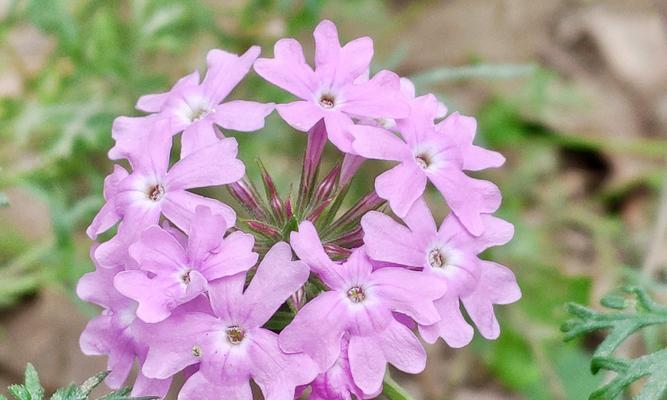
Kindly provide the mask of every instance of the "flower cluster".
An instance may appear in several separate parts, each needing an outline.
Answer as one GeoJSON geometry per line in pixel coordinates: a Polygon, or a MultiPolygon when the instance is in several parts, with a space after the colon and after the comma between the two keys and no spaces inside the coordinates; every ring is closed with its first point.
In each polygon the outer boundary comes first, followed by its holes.
{"type": "Polygon", "coordinates": [[[140,97],[136,107],[148,115],[117,118],[112,132],[115,143],[108,156],[119,162],[104,183],[104,205],[86,232],[94,240],[115,226],[115,235],[90,250],[97,269],[81,278],[78,296],[103,308],[102,314],[88,323],[80,342],[85,354],[108,355],[110,373],[106,384],[119,388],[136,362],[140,368],[132,394],[165,396],[176,373],[185,377],[178,399],[251,399],[251,379],[268,399],[291,399],[308,394],[310,399],[367,399],[379,395],[388,363],[407,373],[418,373],[425,368],[426,354],[416,334],[431,344],[441,338],[452,347],[463,347],[473,339],[473,322],[484,338],[495,339],[500,331],[492,306],[516,301],[521,295],[513,274],[506,267],[477,257],[484,250],[510,241],[514,226],[491,215],[501,204],[499,189],[490,182],[473,178],[464,173],[503,165],[502,155],[473,145],[476,120],[454,113],[450,115],[433,95],[416,96],[412,83],[390,71],[368,73],[374,47],[370,37],[359,38],[341,46],[335,24],[324,20],[315,30],[315,68],[306,62],[300,43],[291,38],[277,41],[273,58],[260,58],[257,46],[239,56],[219,50],[209,51],[204,79],[195,72],[179,80],[168,92],[140,97]],[[297,194],[281,198],[268,170],[260,164],[265,195],[245,175],[245,165],[237,157],[237,143],[226,131],[258,131],[274,108],[288,125],[309,135],[297,194]],[[225,99],[252,67],[264,79],[298,97],[298,101],[279,105],[225,99]],[[375,187],[345,210],[343,206],[352,179],[366,159],[391,160],[397,164],[376,178],[375,187]],[[451,211],[438,228],[423,197],[430,181],[451,211]],[[190,189],[225,185],[242,215],[223,202],[194,193],[190,189]],[[327,174],[320,173],[322,150],[329,141],[343,157],[327,174]],[[180,142],[180,157],[172,163],[172,148],[180,142]]]}

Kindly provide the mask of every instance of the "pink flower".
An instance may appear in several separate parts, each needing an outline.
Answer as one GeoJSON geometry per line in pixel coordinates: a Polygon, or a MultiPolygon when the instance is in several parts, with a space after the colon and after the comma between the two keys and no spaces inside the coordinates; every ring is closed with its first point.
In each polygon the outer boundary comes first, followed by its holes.
{"type": "Polygon", "coordinates": [[[249,270],[257,262],[258,254],[251,251],[255,240],[251,235],[237,231],[230,234],[223,241],[223,236],[228,227],[224,217],[212,214],[209,208],[198,206],[191,224],[187,246],[183,246],[169,233],[158,226],[154,225],[143,231],[138,241],[130,246],[130,254],[137,262],[140,269],[118,272],[113,283],[120,293],[138,302],[137,316],[146,322],[154,323],[166,319],[175,307],[188,302],[208,290],[208,283],[214,280],[249,270]]]}
{"type": "Polygon", "coordinates": [[[508,304],[516,301],[522,296],[511,271],[502,265],[478,259],[478,254],[490,247],[507,243],[513,237],[514,227],[505,221],[489,215],[482,215],[483,230],[479,236],[473,236],[462,226],[457,218],[450,214],[438,230],[431,214],[424,201],[420,198],[404,218],[407,227],[378,212],[370,212],[363,217],[364,242],[370,257],[376,260],[422,269],[422,274],[432,282],[448,288],[446,294],[435,302],[441,320],[433,324],[424,324],[418,321],[420,333],[426,341],[432,343],[440,336],[452,347],[463,347],[472,340],[473,330],[463,317],[460,310],[460,301],[464,305],[470,317],[485,338],[494,339],[499,336],[499,327],[493,311],[493,304],[508,304]]]}
{"type": "Polygon", "coordinates": [[[216,200],[211,199],[186,191],[193,188],[232,183],[240,179],[245,174],[245,168],[242,162],[237,159],[237,144],[234,138],[224,139],[199,150],[182,159],[169,168],[169,157],[171,146],[171,138],[162,136],[158,129],[140,146],[145,150],[142,159],[133,163],[133,172],[128,175],[117,167],[112,177],[108,179],[109,185],[107,203],[113,205],[113,213],[110,206],[103,207],[89,231],[93,236],[111,226],[122,216],[122,222],[115,237],[99,246],[96,252],[96,257],[103,266],[127,265],[127,249],[131,243],[143,229],[158,222],[162,213],[181,230],[188,231],[197,206],[208,206],[213,213],[224,216],[228,226],[233,226],[235,222],[235,212],[228,206],[216,200]]]}
{"type": "Polygon", "coordinates": [[[349,335],[348,358],[354,383],[366,394],[375,393],[381,386],[387,362],[406,372],[417,373],[424,369],[426,358],[425,351],[413,333],[393,317],[392,311],[403,313],[428,326],[440,320],[432,301],[444,295],[444,288],[423,274],[400,268],[383,268],[374,272],[363,248],[356,249],[344,264],[336,264],[327,257],[313,224],[306,220],[299,225],[299,231],[291,234],[291,243],[295,252],[331,290],[323,292],[304,306],[289,325],[280,334],[280,347],[287,352],[305,352],[317,362],[321,371],[328,371],[340,356],[342,339],[345,334],[349,335]]]}
{"type": "Polygon", "coordinates": [[[255,63],[254,67],[257,73],[265,79],[300,98],[301,100],[286,104],[277,105],[277,109],[282,118],[295,129],[305,132],[309,130],[319,121],[324,119],[329,140],[342,151],[348,153],[352,152],[349,128],[354,124],[353,119],[403,118],[409,114],[409,107],[401,96],[399,77],[390,71],[381,71],[368,81],[367,77],[370,63],[373,53],[373,44],[371,38],[365,37],[354,40],[341,47],[335,25],[330,21],[324,20],[316,27],[314,34],[316,49],[314,70],[306,63],[301,45],[295,39],[281,39],[274,45],[274,59],[259,58],[255,63]]]}
{"type": "MultiPolygon", "coordinates": [[[[80,346],[83,353],[89,355],[108,355],[108,369],[112,372],[106,377],[106,382],[109,387],[116,389],[120,388],[126,380],[137,358],[143,364],[148,348],[144,343],[136,340],[137,333],[144,328],[144,324],[135,317],[136,304],[123,296],[115,290],[112,284],[114,276],[119,270],[103,268],[98,268],[95,272],[87,273],[81,278],[77,287],[77,295],[84,300],[102,306],[104,310],[101,315],[89,321],[80,338],[80,346]]],[[[132,391],[132,396],[141,396],[152,395],[165,396],[171,383],[171,379],[151,379],[140,373],[132,391]]]]}
{"type": "MultiPolygon", "coordinates": [[[[153,120],[166,120],[169,124],[164,134],[173,134],[183,131],[182,140],[181,156],[184,157],[201,148],[218,141],[215,126],[240,131],[256,131],[263,127],[266,116],[273,111],[274,105],[240,100],[221,103],[248,72],[260,53],[259,46],[254,46],[241,56],[216,49],[209,51],[207,58],[208,70],[202,82],[197,71],[180,79],[168,92],[142,96],[138,101],[136,107],[140,110],[157,114],[153,120]]],[[[113,135],[117,142],[115,148],[111,150],[112,158],[122,157],[127,142],[131,142],[144,131],[142,124],[151,123],[144,118],[136,118],[120,117],[114,124],[113,135]]]]}
{"type": "Polygon", "coordinates": [[[328,370],[321,374],[311,383],[312,391],[309,400],[352,400],[354,395],[356,399],[364,399],[375,398],[380,395],[381,390],[366,396],[363,392],[354,382],[350,368],[348,353],[349,343],[349,338],[344,336],[341,341],[341,351],[339,356],[335,363],[328,370]]]}
{"type": "Polygon", "coordinates": [[[158,379],[165,379],[189,366],[198,365],[200,369],[186,381],[179,395],[180,400],[252,399],[249,379],[253,380],[261,388],[265,399],[293,399],[296,387],[311,382],[317,373],[317,368],[305,354],[287,354],[280,350],[276,334],[262,327],[290,295],[299,289],[308,278],[309,272],[307,267],[299,261],[292,261],[291,249],[286,243],[282,242],[273,246],[260,264],[249,286],[243,290],[246,277],[244,273],[220,279],[210,284],[209,293],[213,313],[179,313],[160,323],[152,325],[146,339],[150,348],[142,370],[145,375],[158,379]]]}
{"type": "Polygon", "coordinates": [[[408,119],[397,121],[401,137],[381,128],[369,126],[357,125],[350,129],[354,138],[353,147],[356,153],[367,158],[398,161],[398,165],[378,176],[375,182],[375,187],[379,196],[388,201],[393,211],[400,217],[404,217],[413,204],[424,192],[427,181],[431,181],[444,197],[450,208],[468,230],[475,235],[480,234],[483,227],[481,215],[493,212],[499,207],[501,200],[500,192],[493,183],[468,177],[462,170],[479,170],[502,165],[504,158],[498,153],[483,149],[472,144],[476,126],[474,119],[456,114],[451,115],[439,124],[434,124],[434,120],[438,113],[439,104],[433,95],[416,98],[412,103],[412,112],[408,119]]]}

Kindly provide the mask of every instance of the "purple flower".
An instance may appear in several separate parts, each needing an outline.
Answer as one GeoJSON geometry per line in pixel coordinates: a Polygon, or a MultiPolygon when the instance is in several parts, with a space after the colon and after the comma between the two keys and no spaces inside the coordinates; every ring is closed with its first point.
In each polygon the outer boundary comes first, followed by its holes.
{"type": "Polygon", "coordinates": [[[213,313],[179,313],[160,323],[152,325],[146,338],[150,348],[142,370],[145,375],[158,379],[165,379],[189,366],[198,365],[200,370],[189,377],[180,392],[179,400],[233,399],[252,399],[249,381],[251,379],[260,387],[266,399],[293,399],[296,387],[311,382],[317,374],[317,367],[305,354],[287,354],[280,350],[276,334],[262,327],[290,295],[299,289],[308,278],[309,270],[302,262],[292,260],[291,249],[286,243],[282,242],[273,246],[260,264],[249,286],[243,290],[246,277],[244,273],[220,279],[210,284],[209,293],[213,313]]]}
{"type": "Polygon", "coordinates": [[[518,300],[522,294],[511,271],[502,265],[479,259],[477,255],[489,247],[505,244],[512,238],[514,230],[512,224],[489,215],[482,215],[483,230],[479,236],[472,236],[454,215],[449,214],[438,230],[432,216],[423,199],[418,199],[404,219],[408,227],[379,212],[370,212],[363,217],[364,240],[369,256],[376,260],[422,269],[422,274],[432,282],[447,288],[446,294],[435,302],[442,320],[433,324],[417,322],[422,337],[431,344],[441,337],[452,347],[463,347],[473,339],[473,329],[461,315],[460,302],[464,305],[468,314],[485,338],[494,339],[499,336],[499,327],[493,311],[493,304],[508,304],[518,300]]]}
{"type": "Polygon", "coordinates": [[[270,82],[302,99],[291,103],[278,105],[277,109],[282,118],[295,129],[305,132],[312,128],[318,121],[324,119],[329,140],[342,151],[348,153],[352,152],[349,128],[354,124],[353,119],[404,118],[410,113],[408,105],[401,96],[399,77],[390,71],[381,71],[368,81],[367,77],[370,63],[373,53],[373,44],[371,38],[365,37],[354,40],[341,47],[335,25],[331,21],[323,20],[314,31],[316,49],[314,70],[306,63],[301,45],[295,39],[281,39],[274,45],[274,59],[261,58],[256,61],[254,67],[257,73],[270,82]]]}
{"type": "Polygon", "coordinates": [[[387,362],[406,372],[417,373],[425,368],[426,354],[418,340],[412,332],[392,316],[393,311],[406,314],[422,324],[431,325],[440,319],[432,301],[444,295],[444,287],[423,274],[400,268],[385,268],[373,271],[371,263],[362,248],[356,249],[344,264],[336,264],[327,257],[313,224],[307,221],[300,223],[299,232],[292,232],[291,243],[295,252],[330,289],[322,293],[305,305],[290,324],[280,334],[280,347],[287,352],[305,352],[317,362],[322,372],[328,370],[340,356],[342,339],[345,334],[349,335],[349,345],[348,354],[351,373],[355,384],[366,394],[375,393],[381,386],[387,362]]]}
{"type": "MultiPolygon", "coordinates": [[[[168,125],[164,134],[173,134],[183,131],[182,139],[181,158],[218,140],[215,126],[240,131],[255,131],[263,127],[266,116],[272,112],[274,105],[238,100],[221,103],[248,72],[260,53],[259,46],[253,46],[247,52],[240,56],[216,49],[209,51],[207,58],[208,70],[202,82],[197,71],[180,79],[168,92],[142,96],[137,103],[137,109],[156,114],[154,120],[166,120],[168,125]]],[[[144,117],[136,118],[120,117],[114,124],[113,135],[117,143],[111,153],[113,159],[122,156],[124,148],[144,131],[142,123],[152,123],[144,117]]]]}
{"type": "MultiPolygon", "coordinates": [[[[138,334],[145,326],[135,315],[136,304],[123,296],[115,290],[112,284],[114,276],[119,270],[103,268],[97,268],[95,272],[87,273],[81,278],[77,287],[77,295],[84,300],[102,306],[104,310],[101,315],[89,321],[80,338],[80,346],[83,353],[89,355],[108,355],[108,369],[112,372],[106,377],[106,382],[109,387],[117,389],[123,386],[137,358],[140,364],[144,361],[148,348],[145,344],[136,339],[138,334]]],[[[162,396],[166,395],[172,379],[151,379],[140,373],[132,391],[133,396],[155,395],[162,396]]]]}
{"type": "Polygon", "coordinates": [[[146,322],[154,323],[166,319],[174,308],[190,301],[207,290],[209,282],[223,277],[245,272],[257,263],[258,254],[251,251],[255,241],[251,235],[237,231],[232,233],[222,240],[227,227],[224,217],[212,214],[209,208],[198,206],[190,228],[187,245],[183,247],[172,234],[155,225],[142,232],[139,240],[130,246],[130,254],[137,262],[140,269],[124,271],[117,274],[113,283],[120,293],[138,302],[137,316],[146,322]]]}
{"type": "Polygon", "coordinates": [[[309,400],[353,400],[352,395],[356,396],[356,399],[367,399],[379,396],[381,390],[366,396],[363,392],[354,382],[350,368],[348,353],[349,345],[349,338],[344,336],[341,341],[341,351],[339,356],[335,363],[326,371],[320,374],[311,384],[312,390],[309,400]]]}
{"type": "Polygon", "coordinates": [[[483,228],[481,215],[493,212],[499,207],[502,198],[498,189],[492,182],[471,178],[464,174],[462,170],[479,170],[502,165],[504,158],[498,153],[483,149],[472,144],[476,127],[474,119],[456,114],[451,115],[439,124],[434,124],[434,120],[439,111],[439,104],[433,94],[416,98],[412,103],[410,118],[396,122],[402,137],[381,128],[369,126],[357,125],[350,129],[354,138],[353,147],[356,153],[367,158],[398,161],[398,165],[378,176],[375,182],[375,187],[379,196],[388,201],[393,211],[400,217],[404,217],[413,204],[424,192],[427,181],[431,181],[444,197],[448,205],[469,231],[475,235],[480,234],[483,228]]]}
{"type": "Polygon", "coordinates": [[[171,138],[162,136],[157,128],[155,134],[140,146],[144,149],[143,157],[133,163],[133,172],[126,176],[118,167],[107,181],[111,187],[107,192],[112,195],[107,200],[115,212],[111,212],[110,206],[104,206],[88,231],[94,235],[109,227],[122,216],[122,222],[115,237],[99,246],[96,252],[96,257],[103,266],[109,267],[131,263],[127,256],[127,248],[143,229],[158,222],[161,214],[165,216],[181,230],[188,231],[197,206],[208,206],[213,213],[224,216],[228,227],[235,224],[235,212],[228,206],[216,200],[211,199],[186,191],[193,188],[232,183],[240,179],[245,174],[245,168],[242,162],[237,159],[237,141],[232,138],[224,139],[199,150],[182,159],[169,168],[169,157],[171,146],[171,138]],[[104,221],[103,225],[95,221],[104,221]]]}

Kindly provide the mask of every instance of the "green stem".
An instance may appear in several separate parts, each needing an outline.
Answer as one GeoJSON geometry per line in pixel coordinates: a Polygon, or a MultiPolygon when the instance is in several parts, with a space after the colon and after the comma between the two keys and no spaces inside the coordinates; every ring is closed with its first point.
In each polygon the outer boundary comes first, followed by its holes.
{"type": "Polygon", "coordinates": [[[402,387],[397,382],[392,379],[388,373],[384,378],[382,394],[390,400],[414,400],[412,396],[402,387]]]}

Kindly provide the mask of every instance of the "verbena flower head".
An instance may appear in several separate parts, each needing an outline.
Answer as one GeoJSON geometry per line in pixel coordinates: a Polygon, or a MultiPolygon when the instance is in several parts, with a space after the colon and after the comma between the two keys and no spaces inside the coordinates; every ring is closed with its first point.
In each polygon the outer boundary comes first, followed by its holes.
{"type": "Polygon", "coordinates": [[[219,50],[208,52],[208,71],[201,82],[197,71],[181,79],[168,92],[141,97],[136,106],[149,114],[139,117],[118,117],[111,130],[115,143],[108,156],[130,166],[116,164],[104,183],[104,204],[86,231],[92,240],[109,239],[92,245],[91,256],[97,269],[81,278],[78,296],[103,308],[81,335],[81,349],[87,354],[109,356],[109,386],[120,387],[135,364],[140,367],[133,394],[164,396],[173,380],[185,382],[179,389],[180,400],[252,399],[251,380],[269,400],[291,400],[305,394],[316,400],[370,399],[380,395],[388,363],[406,373],[420,373],[428,357],[417,336],[432,344],[440,336],[452,347],[462,347],[471,341],[474,323],[485,338],[494,339],[500,332],[493,305],[515,302],[521,295],[513,274],[505,266],[477,257],[486,248],[506,243],[513,235],[512,225],[491,215],[500,206],[500,192],[493,183],[469,177],[464,172],[502,166],[503,156],[474,145],[475,120],[455,113],[445,118],[446,108],[432,95],[418,96],[410,81],[386,70],[370,76],[372,41],[363,37],[341,46],[334,24],[325,20],[315,29],[315,68],[306,63],[300,43],[286,38],[275,44],[274,58],[260,58],[257,46],[239,56],[219,50]],[[265,79],[297,96],[300,100],[275,107],[284,120],[298,131],[309,132],[296,191],[283,194],[265,165],[259,161],[260,184],[248,178],[234,138],[225,137],[221,130],[257,131],[274,105],[242,100],[223,101],[252,67],[265,79]],[[360,198],[349,200],[351,184],[366,159],[395,160],[398,164],[378,177],[360,198]],[[424,196],[428,180],[440,191],[450,213],[438,229],[424,196]],[[226,186],[234,205],[191,191],[213,186],[226,186]],[[338,149],[339,160],[326,167],[322,156],[329,141],[338,149]]]}

